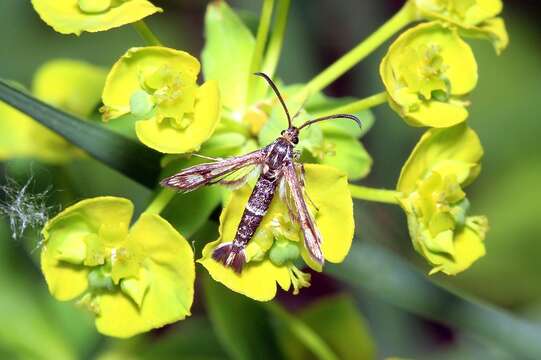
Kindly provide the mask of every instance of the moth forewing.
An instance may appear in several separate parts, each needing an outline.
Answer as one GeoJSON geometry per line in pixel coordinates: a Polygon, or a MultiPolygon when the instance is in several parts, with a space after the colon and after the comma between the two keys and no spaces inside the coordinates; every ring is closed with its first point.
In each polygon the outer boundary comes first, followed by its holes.
{"type": "Polygon", "coordinates": [[[297,173],[295,163],[292,162],[284,165],[283,174],[285,180],[286,180],[291,197],[295,206],[296,213],[294,215],[300,226],[303,234],[305,246],[311,257],[318,263],[323,265],[324,259],[321,248],[322,238],[313,218],[309,210],[303,195],[304,191],[304,187],[297,173]]]}
{"type": "MultiPolygon", "coordinates": [[[[226,186],[228,181],[226,178],[236,172],[241,170],[246,167],[255,165],[257,166],[263,164],[266,154],[266,147],[242,156],[233,157],[215,162],[196,165],[183,170],[175,175],[163,179],[160,183],[162,186],[172,188],[186,192],[191,191],[203,186],[217,183],[223,181],[226,186]]],[[[240,180],[235,178],[237,187],[240,183],[240,180]]]]}

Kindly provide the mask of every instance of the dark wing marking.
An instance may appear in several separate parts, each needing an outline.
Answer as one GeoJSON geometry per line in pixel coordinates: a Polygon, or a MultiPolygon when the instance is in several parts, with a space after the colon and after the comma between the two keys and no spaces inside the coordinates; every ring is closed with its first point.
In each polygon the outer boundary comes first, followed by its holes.
{"type": "Polygon", "coordinates": [[[295,214],[303,233],[305,245],[308,252],[313,259],[323,266],[324,260],[321,248],[322,238],[312,217],[307,206],[303,196],[303,187],[299,179],[294,163],[289,163],[283,166],[283,175],[287,182],[289,191],[294,203],[297,213],[295,214]]]}
{"type": "Polygon", "coordinates": [[[259,165],[264,162],[266,154],[266,147],[244,155],[233,157],[211,163],[206,163],[190,167],[172,176],[163,179],[160,184],[165,187],[169,187],[185,191],[191,191],[205,185],[216,184],[214,183],[222,182],[227,185],[231,181],[239,181],[246,178],[249,173],[238,176],[233,180],[228,179],[228,176],[235,177],[235,173],[242,170],[243,168],[255,165],[259,165]]]}

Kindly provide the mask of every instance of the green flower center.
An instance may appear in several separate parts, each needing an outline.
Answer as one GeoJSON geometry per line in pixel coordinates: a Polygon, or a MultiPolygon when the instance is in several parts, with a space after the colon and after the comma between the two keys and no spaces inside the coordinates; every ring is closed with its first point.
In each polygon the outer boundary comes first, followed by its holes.
{"type": "Polygon", "coordinates": [[[195,95],[197,87],[195,80],[192,76],[177,70],[168,65],[163,65],[148,73],[140,75],[140,83],[141,89],[134,92],[130,99],[130,110],[133,115],[147,117],[155,110],[157,115],[156,119],[160,125],[172,127],[183,131],[193,123],[193,113],[195,102],[195,95]]]}
{"type": "Polygon", "coordinates": [[[269,255],[269,259],[274,265],[278,266],[282,266],[286,264],[294,262],[300,255],[299,247],[297,243],[290,241],[284,238],[279,238],[275,240],[268,254],[269,255]]]}
{"type": "Polygon", "coordinates": [[[444,64],[444,60],[441,54],[442,49],[440,45],[435,43],[430,43],[416,48],[409,49],[404,56],[400,65],[403,76],[403,80],[411,91],[419,94],[420,100],[429,100],[432,98],[442,101],[446,101],[450,92],[450,83],[445,75],[448,66],[444,64]]]}
{"type": "Polygon", "coordinates": [[[78,0],[78,6],[81,11],[85,13],[91,14],[100,13],[107,11],[111,7],[112,3],[112,0],[78,0]]]}
{"type": "Polygon", "coordinates": [[[155,103],[154,105],[153,97],[143,90],[136,90],[132,95],[130,99],[130,112],[134,115],[140,117],[145,117],[153,110],[155,103]]]}
{"type": "Polygon", "coordinates": [[[469,9],[475,5],[477,0],[447,0],[445,6],[446,10],[450,15],[461,19],[465,18],[469,9]]]}
{"type": "Polygon", "coordinates": [[[116,290],[116,286],[113,281],[110,271],[109,266],[105,265],[103,266],[95,267],[90,271],[88,275],[89,289],[92,292],[99,292],[106,291],[111,292],[116,290]]]}
{"type": "Polygon", "coordinates": [[[413,206],[414,213],[428,229],[433,237],[435,237],[442,232],[464,226],[466,219],[466,214],[469,207],[469,202],[456,179],[456,176],[448,175],[444,177],[437,172],[433,172],[420,182],[417,190],[410,195],[410,200],[413,206]]]}
{"type": "Polygon", "coordinates": [[[152,96],[156,104],[169,104],[178,100],[183,95],[183,82],[179,73],[175,71],[168,65],[163,65],[145,77],[142,84],[145,91],[152,96]]]}

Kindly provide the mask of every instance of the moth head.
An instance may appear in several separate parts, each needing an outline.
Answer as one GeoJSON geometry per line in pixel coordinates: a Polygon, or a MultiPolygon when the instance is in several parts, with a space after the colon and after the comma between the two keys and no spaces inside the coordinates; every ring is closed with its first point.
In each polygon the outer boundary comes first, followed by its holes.
{"type": "Polygon", "coordinates": [[[282,131],[281,134],[282,137],[291,143],[295,145],[298,144],[299,140],[298,136],[299,134],[299,129],[295,127],[291,127],[287,129],[282,131]]]}

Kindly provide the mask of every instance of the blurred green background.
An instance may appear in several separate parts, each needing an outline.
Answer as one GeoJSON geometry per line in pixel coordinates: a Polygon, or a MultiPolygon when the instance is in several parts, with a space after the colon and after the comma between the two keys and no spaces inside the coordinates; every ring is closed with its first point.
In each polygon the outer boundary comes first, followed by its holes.
{"type": "MultiPolygon", "coordinates": [[[[486,240],[487,255],[466,272],[452,279],[437,275],[434,279],[488,302],[506,308],[524,318],[541,322],[541,227],[539,207],[541,203],[541,124],[536,106],[541,98],[541,28],[538,18],[541,8],[537,1],[506,1],[504,14],[511,40],[509,48],[497,58],[488,42],[471,42],[479,65],[479,84],[471,96],[470,125],[478,132],[485,150],[482,174],[468,191],[475,212],[489,216],[491,229],[486,240]]],[[[193,359],[248,358],[255,352],[237,353],[229,347],[226,331],[208,310],[213,306],[200,296],[202,284],[197,285],[198,298],[191,318],[162,330],[125,341],[104,338],[95,332],[91,317],[71,304],[57,302],[49,294],[38,267],[35,235],[21,242],[12,240],[5,222],[0,223],[0,358],[11,359],[128,359],[174,358],[193,359]]],[[[316,276],[312,287],[298,297],[282,296],[280,301],[292,310],[303,309],[302,317],[306,320],[330,316],[326,323],[333,333],[355,334],[349,339],[336,339],[336,346],[359,348],[357,352],[340,352],[344,358],[383,358],[391,356],[421,359],[510,359],[514,357],[499,350],[497,345],[405,312],[368,293],[354,292],[326,276],[316,276]],[[343,311],[328,313],[324,299],[341,294],[335,301],[343,311]],[[332,322],[331,319],[352,319],[349,324],[332,322]]],[[[374,30],[400,7],[402,1],[294,0],[292,6],[278,75],[287,83],[305,82],[374,30]]],[[[144,44],[130,26],[96,34],[83,33],[80,37],[60,35],[44,24],[33,10],[29,1],[1,0],[0,5],[0,77],[30,86],[35,69],[51,58],[75,58],[109,68],[127,48],[144,44]]],[[[65,205],[87,197],[101,195],[126,196],[141,210],[150,199],[150,191],[94,161],[85,158],[63,167],[46,166],[33,161],[11,161],[1,164],[0,171],[22,181],[32,173],[36,178],[35,190],[54,184],[51,200],[65,205]]],[[[423,130],[409,128],[387,106],[375,109],[376,123],[363,142],[374,159],[373,171],[364,183],[373,186],[393,188],[403,163],[423,130]]],[[[149,25],[168,46],[199,54],[203,43],[203,19],[206,2],[193,0],[156,1],[166,12],[146,19],[149,25]]],[[[401,209],[389,206],[357,203],[358,241],[382,244],[427,272],[427,267],[412,249],[401,209]]],[[[383,90],[377,70],[379,61],[386,50],[385,46],[326,89],[329,95],[364,97],[383,90]]],[[[258,350],[261,358],[280,357],[311,358],[295,347],[274,316],[267,316],[256,331],[271,325],[274,339],[258,339],[263,345],[258,350]]],[[[206,294],[213,293],[217,298],[235,302],[239,316],[261,316],[261,308],[206,283],[206,294]]],[[[242,15],[248,24],[256,24],[260,1],[229,1],[242,15]]]]}

